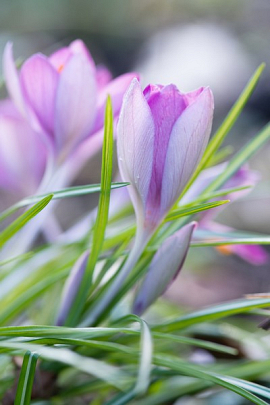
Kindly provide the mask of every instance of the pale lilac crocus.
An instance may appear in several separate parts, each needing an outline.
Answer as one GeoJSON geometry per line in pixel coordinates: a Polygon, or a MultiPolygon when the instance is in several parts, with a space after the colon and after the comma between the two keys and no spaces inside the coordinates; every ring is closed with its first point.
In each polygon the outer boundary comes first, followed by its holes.
{"type": "MultiPolygon", "coordinates": [[[[45,141],[50,146],[58,161],[62,161],[71,154],[78,145],[82,146],[82,142],[99,133],[103,129],[104,111],[107,94],[111,95],[115,117],[119,113],[123,95],[135,74],[129,73],[112,80],[110,72],[104,67],[96,67],[91,55],[81,40],[75,40],[67,47],[62,48],[48,57],[40,53],[34,54],[24,62],[19,72],[16,69],[12,54],[12,43],[7,43],[3,59],[3,68],[8,92],[22,115],[28,120],[30,124],[42,134],[45,141]]],[[[91,146],[88,142],[84,147],[88,147],[88,153],[91,153],[91,146]]],[[[102,140],[101,135],[98,140],[101,147],[102,140]]]]}
{"type": "Polygon", "coordinates": [[[149,306],[155,302],[158,297],[162,295],[176,278],[183,266],[187,255],[193,231],[197,223],[193,222],[186,225],[163,242],[155,254],[150,265],[146,276],[140,288],[139,289],[134,302],[132,312],[140,316],[149,306]]]}
{"type": "Polygon", "coordinates": [[[164,86],[158,85],[149,85],[143,92],[138,81],[134,78],[124,98],[118,125],[118,156],[120,172],[123,180],[132,183],[129,188],[131,199],[135,209],[138,227],[149,233],[153,232],[177,199],[199,162],[207,144],[211,130],[213,113],[213,95],[209,88],[202,88],[189,93],[182,93],[173,85],[164,86]]]}
{"type": "Polygon", "coordinates": [[[37,190],[42,179],[45,171],[47,155],[46,148],[38,135],[22,117],[17,110],[11,100],[4,100],[0,102],[0,188],[7,190],[13,193],[17,199],[25,197],[34,194],[37,190]]]}
{"type": "MultiPolygon", "coordinates": [[[[258,172],[250,169],[248,165],[244,165],[222,186],[221,190],[226,189],[250,186],[250,188],[231,193],[224,197],[224,196],[219,199],[228,198],[232,202],[247,195],[254,187],[260,179],[260,176],[258,172]]],[[[267,252],[260,246],[255,245],[222,245],[215,248],[221,253],[227,255],[234,254],[240,257],[244,260],[255,265],[261,265],[266,263],[269,259],[267,252]]],[[[225,169],[227,165],[227,162],[225,162],[207,169],[203,170],[196,180],[181,200],[181,205],[189,203],[201,194],[225,169]]],[[[203,230],[211,231],[218,236],[218,234],[233,232],[234,229],[219,223],[216,220],[217,215],[226,207],[221,206],[217,208],[209,210],[201,214],[199,220],[198,231],[203,230]]]]}
{"type": "MultiPolygon", "coordinates": [[[[40,53],[33,55],[24,62],[20,70],[16,68],[12,53],[12,43],[7,43],[3,58],[3,68],[7,89],[9,94],[20,113],[44,143],[48,151],[47,165],[45,175],[38,190],[39,194],[66,187],[72,181],[86,161],[101,148],[103,140],[104,113],[107,95],[110,95],[112,100],[114,119],[117,119],[122,104],[123,96],[131,81],[137,75],[133,73],[128,73],[113,79],[109,71],[104,67],[96,67],[91,55],[81,40],[75,40],[67,47],[62,48],[48,57],[40,53]]],[[[24,229],[24,233],[17,245],[18,252],[22,253],[28,248],[48,214],[52,212],[54,204],[50,204],[47,210],[43,212],[33,224],[28,224],[24,229]],[[24,237],[27,232],[28,238],[24,237]]]]}
{"type": "Polygon", "coordinates": [[[143,92],[137,79],[133,79],[131,84],[124,98],[117,128],[117,146],[119,168],[123,181],[130,182],[129,191],[136,215],[137,229],[134,246],[125,264],[112,284],[110,289],[100,303],[94,309],[88,320],[91,324],[109,304],[134,266],[149,239],[179,196],[198,164],[207,145],[211,130],[213,114],[213,96],[211,91],[207,86],[189,93],[181,93],[175,85],[148,85],[143,92]]]}

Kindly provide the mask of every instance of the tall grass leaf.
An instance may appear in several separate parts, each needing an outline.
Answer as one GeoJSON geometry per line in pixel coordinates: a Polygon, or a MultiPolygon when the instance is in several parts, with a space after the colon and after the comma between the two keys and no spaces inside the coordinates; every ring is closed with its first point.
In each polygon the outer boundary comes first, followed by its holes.
{"type": "Polygon", "coordinates": [[[154,358],[154,363],[162,367],[167,367],[172,370],[179,371],[180,374],[208,381],[223,387],[236,393],[245,398],[258,405],[267,405],[267,403],[245,389],[241,387],[232,381],[228,381],[225,376],[224,376],[210,372],[206,369],[202,369],[201,367],[197,366],[192,366],[189,362],[189,364],[179,361],[179,359],[175,357],[171,357],[156,355],[154,358]]]}
{"type": "Polygon", "coordinates": [[[36,352],[40,357],[45,359],[59,362],[73,367],[86,373],[108,382],[111,385],[122,390],[127,389],[130,384],[130,378],[127,372],[122,372],[118,367],[110,365],[102,361],[80,355],[66,348],[57,348],[42,346],[35,344],[18,342],[0,341],[0,347],[6,348],[23,352],[27,351],[36,352]]]}
{"type": "Polygon", "coordinates": [[[175,330],[180,330],[199,323],[211,321],[227,317],[233,315],[247,312],[253,309],[266,307],[270,307],[270,299],[243,299],[208,307],[199,311],[187,314],[170,321],[165,321],[160,325],[156,325],[151,328],[155,331],[169,332],[175,330]]]}
{"type": "Polygon", "coordinates": [[[83,309],[90,288],[92,283],[92,278],[96,263],[102,248],[107,224],[108,220],[110,197],[113,163],[113,117],[111,100],[108,96],[106,106],[104,132],[104,140],[102,154],[101,185],[101,189],[96,220],[94,228],[91,249],[86,269],[79,289],[66,320],[65,324],[71,326],[76,325],[83,309]]]}
{"type": "Polygon", "coordinates": [[[6,228],[2,232],[0,235],[0,248],[4,246],[4,244],[22,228],[33,218],[46,207],[48,203],[52,200],[53,194],[50,194],[37,203],[19,217],[12,223],[6,228]]]}
{"type": "Polygon", "coordinates": [[[26,352],[24,356],[23,362],[21,370],[18,384],[16,394],[14,405],[29,405],[31,400],[32,389],[33,385],[36,367],[37,362],[38,358],[38,354],[34,352],[26,352]]]}
{"type": "Polygon", "coordinates": [[[211,209],[228,203],[231,201],[229,200],[223,200],[214,202],[206,203],[205,203],[188,208],[185,208],[184,206],[170,212],[165,219],[165,221],[171,221],[177,219],[181,217],[190,215],[194,215],[197,213],[211,209]]]}
{"type": "MultiPolygon", "coordinates": [[[[101,184],[92,184],[90,185],[85,185],[66,188],[62,190],[54,191],[52,200],[61,199],[75,197],[100,192],[101,190],[101,184]]],[[[0,216],[0,222],[6,218],[11,215],[19,209],[28,205],[38,202],[52,193],[47,193],[42,195],[32,196],[28,197],[20,201],[1,213],[0,216]]],[[[126,186],[130,183],[120,182],[111,183],[111,189],[121,188],[126,186]]]]}

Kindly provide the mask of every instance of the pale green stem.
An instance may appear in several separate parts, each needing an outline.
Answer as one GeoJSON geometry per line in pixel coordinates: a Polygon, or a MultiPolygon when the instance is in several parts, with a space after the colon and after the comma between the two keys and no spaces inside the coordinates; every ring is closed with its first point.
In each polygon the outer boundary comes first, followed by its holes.
{"type": "Polygon", "coordinates": [[[93,325],[98,319],[103,312],[110,304],[117,294],[121,288],[126,279],[134,267],[138,260],[146,245],[150,238],[152,233],[149,232],[144,229],[142,232],[137,232],[134,245],[127,259],[122,268],[112,283],[108,290],[91,312],[79,325],[80,327],[84,327],[93,325]]]}

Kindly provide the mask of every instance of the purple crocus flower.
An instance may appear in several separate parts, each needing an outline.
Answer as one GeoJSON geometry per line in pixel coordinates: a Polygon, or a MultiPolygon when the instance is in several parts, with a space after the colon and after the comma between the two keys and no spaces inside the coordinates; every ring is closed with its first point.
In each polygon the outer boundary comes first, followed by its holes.
{"type": "Polygon", "coordinates": [[[17,110],[11,100],[5,100],[0,102],[0,187],[15,193],[17,197],[22,198],[35,193],[41,181],[45,170],[47,154],[44,145],[38,135],[22,117],[17,110]]]}
{"type": "Polygon", "coordinates": [[[197,222],[193,222],[186,225],[163,242],[157,251],[151,263],[147,274],[139,290],[134,302],[133,309],[133,313],[140,315],[160,296],[164,293],[180,272],[185,261],[189,247],[192,234],[197,222]]]}
{"type": "Polygon", "coordinates": [[[213,112],[213,96],[211,90],[207,87],[188,93],[182,93],[172,84],[167,86],[155,85],[149,85],[143,92],[137,79],[133,80],[124,98],[119,118],[117,130],[118,158],[119,168],[123,181],[130,182],[129,191],[136,215],[137,223],[137,231],[133,248],[127,260],[103,298],[93,310],[88,320],[90,324],[94,322],[111,301],[133,268],[149,239],[179,196],[199,162],[209,139],[212,124],[213,112]]]}
{"type": "MultiPolygon", "coordinates": [[[[257,265],[261,265],[267,262],[269,259],[268,253],[260,246],[256,245],[224,245],[216,247],[216,250],[225,255],[235,254],[251,264],[257,265]]],[[[185,204],[189,203],[197,197],[209,186],[209,184],[225,170],[227,164],[226,162],[204,170],[201,173],[182,199],[180,204],[185,204]]],[[[252,188],[256,185],[260,178],[259,172],[250,169],[248,165],[244,165],[225,183],[221,189],[226,189],[249,186],[252,188]]],[[[235,230],[217,222],[215,220],[218,214],[227,207],[220,206],[220,207],[207,211],[201,214],[200,217],[198,229],[206,230],[218,233],[227,233],[235,230]]],[[[230,194],[225,197],[231,200],[229,201],[234,201],[245,196],[246,194],[250,192],[250,189],[244,189],[230,194]]]]}
{"type": "Polygon", "coordinates": [[[213,96],[210,88],[202,88],[186,94],[182,93],[173,85],[164,86],[158,85],[148,85],[143,93],[138,81],[134,78],[124,98],[118,125],[118,157],[120,170],[123,180],[131,183],[129,190],[136,214],[138,228],[143,228],[151,234],[175,202],[198,164],[207,144],[211,130],[213,113],[213,96]]]}
{"type": "MultiPolygon", "coordinates": [[[[40,53],[35,54],[25,61],[19,73],[16,69],[12,54],[12,44],[8,43],[5,49],[3,61],[3,68],[7,87],[10,95],[22,115],[30,122],[31,126],[43,134],[44,139],[50,146],[60,162],[73,152],[74,148],[84,140],[100,131],[103,127],[104,112],[106,97],[110,93],[113,103],[115,116],[119,113],[123,95],[135,74],[131,73],[123,75],[111,81],[111,75],[104,67],[97,68],[89,52],[81,40],[75,40],[67,47],[62,48],[48,57],[40,53]]],[[[102,138],[100,138],[99,145],[101,146],[102,138]]]]}

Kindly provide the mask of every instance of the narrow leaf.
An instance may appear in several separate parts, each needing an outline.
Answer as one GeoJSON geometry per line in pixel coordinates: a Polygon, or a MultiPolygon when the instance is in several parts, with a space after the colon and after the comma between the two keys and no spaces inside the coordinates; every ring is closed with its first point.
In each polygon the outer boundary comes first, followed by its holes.
{"type": "Polygon", "coordinates": [[[0,248],[15,234],[22,228],[33,218],[40,212],[44,209],[51,200],[54,194],[50,194],[43,199],[28,210],[18,218],[3,231],[0,235],[0,248]]]}
{"type": "Polygon", "coordinates": [[[18,384],[17,388],[15,401],[14,404],[17,405],[29,405],[31,400],[31,396],[35,373],[36,366],[38,358],[38,354],[34,352],[26,352],[24,356],[23,362],[21,370],[18,384]]]}
{"type": "Polygon", "coordinates": [[[164,221],[171,221],[179,218],[184,216],[193,215],[199,212],[207,210],[226,204],[230,202],[230,200],[223,200],[219,201],[207,203],[206,203],[194,206],[190,208],[188,208],[180,207],[179,209],[171,211],[167,216],[164,221]]]}
{"type": "Polygon", "coordinates": [[[71,307],[70,311],[67,317],[65,324],[71,326],[75,326],[80,316],[86,301],[88,293],[92,283],[92,278],[96,263],[102,248],[107,224],[108,220],[110,197],[113,162],[113,117],[111,101],[110,97],[108,97],[106,107],[104,133],[104,139],[102,155],[101,184],[101,190],[98,207],[96,222],[94,227],[92,244],[86,269],[78,292],[71,307]]]}

